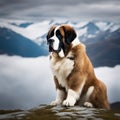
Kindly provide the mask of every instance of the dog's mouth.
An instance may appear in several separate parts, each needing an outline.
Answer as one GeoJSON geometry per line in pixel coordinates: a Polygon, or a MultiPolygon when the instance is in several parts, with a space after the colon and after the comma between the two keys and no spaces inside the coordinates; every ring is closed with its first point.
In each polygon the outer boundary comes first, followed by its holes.
{"type": "Polygon", "coordinates": [[[55,49],[51,46],[53,45],[49,45],[49,52],[54,52],[59,53],[61,49],[60,48],[57,50],[53,50],[55,49]]]}
{"type": "Polygon", "coordinates": [[[54,52],[54,50],[52,46],[50,44],[49,46],[49,52],[54,52]]]}

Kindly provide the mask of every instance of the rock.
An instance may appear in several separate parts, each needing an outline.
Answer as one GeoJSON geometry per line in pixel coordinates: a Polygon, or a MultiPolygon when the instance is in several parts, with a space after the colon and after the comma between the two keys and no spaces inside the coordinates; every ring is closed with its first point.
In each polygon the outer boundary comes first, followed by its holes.
{"type": "Polygon", "coordinates": [[[10,112],[4,110],[4,111],[0,112],[0,120],[120,120],[120,110],[116,110],[114,111],[112,110],[108,111],[103,109],[87,108],[78,106],[72,107],[55,106],[44,105],[40,105],[39,107],[29,110],[15,111],[16,110],[12,111],[14,110],[8,111],[10,112]]]}

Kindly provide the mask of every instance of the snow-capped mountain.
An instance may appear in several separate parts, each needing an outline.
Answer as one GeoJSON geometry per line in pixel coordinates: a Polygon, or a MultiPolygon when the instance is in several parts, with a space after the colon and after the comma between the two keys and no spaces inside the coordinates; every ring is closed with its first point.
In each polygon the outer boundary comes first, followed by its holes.
{"type": "MultiPolygon", "coordinates": [[[[19,41],[22,41],[23,43],[23,38],[36,45],[39,49],[41,52],[36,56],[47,55],[48,53],[48,51],[46,43],[46,36],[47,32],[50,27],[51,26],[57,24],[69,24],[73,26],[77,32],[78,37],[82,43],[83,42],[87,47],[87,52],[89,56],[92,61],[94,66],[101,66],[105,65],[110,66],[115,66],[116,64],[120,64],[120,54],[119,52],[120,48],[119,43],[120,45],[120,25],[119,23],[107,22],[95,21],[73,22],[66,20],[46,20],[38,22],[28,21],[14,20],[10,20],[0,19],[0,50],[1,52],[0,53],[5,53],[9,54],[9,51],[14,48],[16,47],[18,48],[20,47],[15,46],[14,43],[9,44],[12,41],[13,43],[13,41],[19,44],[17,35],[18,37],[19,35],[19,41]],[[8,51],[4,51],[6,50],[2,47],[5,46],[4,48],[10,48],[8,51]],[[11,45],[11,46],[8,47],[8,45],[11,45]],[[9,30],[9,34],[8,36],[8,32],[9,30]],[[10,40],[9,39],[13,39],[11,41],[10,40]]],[[[18,54],[15,52],[18,49],[14,49],[15,51],[11,51],[14,53],[10,53],[14,55],[15,54],[23,56],[24,55],[18,54]]],[[[21,49],[18,50],[20,50],[27,47],[23,45],[21,45],[21,49]]],[[[26,50],[21,51],[24,52],[26,52],[26,50]]],[[[27,45],[29,44],[24,43],[27,45]]]]}
{"type": "Polygon", "coordinates": [[[77,31],[78,37],[79,37],[81,41],[86,41],[90,38],[93,38],[97,36],[102,32],[109,31],[109,32],[113,32],[119,29],[120,29],[120,24],[118,23],[102,22],[93,22],[95,21],[91,22],[92,21],[88,22],[80,22],[76,23],[65,20],[64,21],[52,20],[47,20],[39,22],[24,21],[18,20],[19,21],[13,20],[2,20],[1,18],[0,23],[0,27],[3,28],[5,27],[6,28],[10,29],[15,32],[29,39],[33,40],[33,41],[38,43],[39,45],[43,40],[44,42],[43,36],[45,36],[47,32],[50,27],[51,26],[55,24],[69,24],[73,26],[77,31]]]}
{"type": "Polygon", "coordinates": [[[38,38],[39,38],[45,35],[48,30],[50,27],[51,26],[55,24],[61,24],[61,23],[65,24],[69,24],[73,26],[77,31],[78,37],[79,37],[81,41],[85,41],[90,38],[96,37],[97,36],[102,32],[108,31],[112,33],[113,32],[119,29],[120,29],[120,24],[118,23],[102,22],[93,22],[95,21],[91,22],[92,21],[88,22],[78,22],[78,23],[67,21],[63,21],[65,22],[61,21],[47,20],[39,22],[23,21],[17,20],[19,21],[13,20],[2,20],[1,18],[0,23],[0,27],[3,28],[5,27],[6,28],[10,29],[19,34],[38,43],[39,45],[41,41],[43,41],[43,39],[40,41],[37,42],[38,38]]]}

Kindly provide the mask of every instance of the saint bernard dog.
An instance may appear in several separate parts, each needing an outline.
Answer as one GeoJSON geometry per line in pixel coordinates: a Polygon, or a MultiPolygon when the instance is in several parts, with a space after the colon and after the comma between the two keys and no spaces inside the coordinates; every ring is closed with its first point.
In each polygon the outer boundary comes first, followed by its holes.
{"type": "Polygon", "coordinates": [[[86,53],[86,49],[84,44],[83,44],[77,39],[77,35],[74,29],[69,25],[68,25],[62,24],[64,25],[52,26],[50,29],[47,35],[47,43],[49,47],[50,57],[50,64],[54,78],[57,94],[55,101],[52,102],[51,105],[57,105],[61,104],[64,106],[84,105],[86,107],[104,108],[109,110],[110,108],[107,98],[107,92],[105,84],[99,80],[98,80],[96,76],[95,77],[94,69],[86,53]]]}

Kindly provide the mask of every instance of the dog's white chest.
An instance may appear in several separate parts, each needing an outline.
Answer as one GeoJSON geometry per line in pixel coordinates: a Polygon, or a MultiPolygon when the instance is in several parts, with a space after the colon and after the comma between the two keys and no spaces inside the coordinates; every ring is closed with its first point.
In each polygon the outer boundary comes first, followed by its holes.
{"type": "Polygon", "coordinates": [[[74,65],[74,61],[67,58],[63,58],[59,60],[56,60],[53,55],[51,59],[50,58],[50,63],[53,74],[53,75],[57,77],[59,84],[61,84],[61,86],[65,87],[67,90],[67,80],[66,79],[73,69],[74,65]]]}

